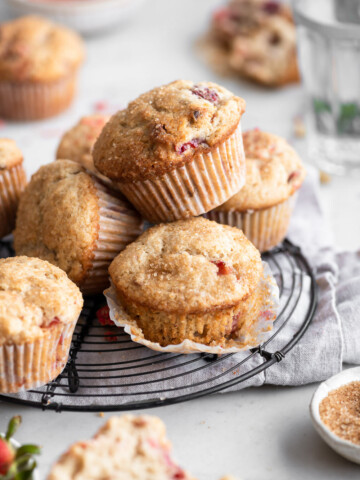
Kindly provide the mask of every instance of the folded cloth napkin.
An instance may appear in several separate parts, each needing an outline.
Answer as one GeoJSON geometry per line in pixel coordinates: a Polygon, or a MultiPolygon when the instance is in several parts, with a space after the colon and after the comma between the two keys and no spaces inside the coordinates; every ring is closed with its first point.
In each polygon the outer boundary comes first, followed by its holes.
{"type": "MultiPolygon", "coordinates": [[[[314,270],[319,290],[319,301],[315,316],[306,333],[280,363],[276,364],[241,383],[233,385],[224,391],[237,390],[249,386],[260,386],[264,384],[289,385],[298,385],[323,380],[340,371],[344,362],[360,364],[360,322],[358,318],[360,307],[360,253],[336,253],[333,247],[332,236],[326,223],[320,206],[318,193],[319,185],[317,172],[309,167],[307,178],[300,192],[292,219],[288,237],[295,245],[300,245],[303,253],[314,270]]],[[[226,380],[236,379],[237,375],[260,365],[263,360],[259,355],[252,355],[243,366],[238,364],[248,356],[250,352],[242,352],[229,357],[223,356],[219,362],[208,363],[201,356],[166,355],[153,352],[132,343],[124,334],[120,334],[121,352],[112,342],[99,350],[98,344],[87,341],[77,356],[75,363],[80,380],[79,395],[69,396],[67,372],[56,389],[56,395],[49,400],[69,405],[117,405],[134,401],[139,402],[157,401],[206,389],[226,380]]],[[[304,294],[288,324],[271,343],[271,351],[280,350],[298,330],[303,321],[308,302],[310,279],[304,276],[304,294]]],[[[39,393],[19,393],[19,397],[28,400],[39,401],[39,393]]],[[[38,390],[44,391],[46,387],[38,390]]]]}

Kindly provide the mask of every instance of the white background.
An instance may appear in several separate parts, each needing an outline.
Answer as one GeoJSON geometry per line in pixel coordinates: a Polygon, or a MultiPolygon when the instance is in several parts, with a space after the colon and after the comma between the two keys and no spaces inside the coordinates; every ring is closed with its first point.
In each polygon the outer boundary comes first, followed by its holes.
{"type": "MultiPolygon", "coordinates": [[[[113,109],[123,106],[131,99],[150,88],[180,78],[196,80],[212,80],[222,84],[247,100],[247,111],[243,118],[244,130],[255,126],[280,134],[293,141],[293,117],[304,112],[304,95],[300,85],[272,91],[240,81],[220,78],[210,70],[194,50],[194,43],[199,35],[205,31],[211,11],[220,2],[213,0],[148,0],[133,20],[106,35],[87,39],[87,61],[81,73],[78,97],[70,110],[57,118],[42,122],[0,125],[0,136],[13,137],[24,152],[27,172],[31,175],[40,165],[52,161],[62,132],[76,122],[79,116],[93,112],[98,101],[104,101],[113,109]]],[[[183,404],[146,411],[160,416],[167,424],[169,436],[173,443],[176,457],[192,474],[202,480],[216,479],[226,473],[231,473],[244,480],[351,479],[359,478],[360,468],[338,456],[323,443],[312,427],[308,411],[308,405],[316,384],[297,388],[266,387],[204,398],[183,404]]],[[[0,408],[0,431],[12,415],[20,413],[25,421],[16,438],[22,442],[34,442],[43,446],[43,453],[40,459],[41,480],[45,477],[52,462],[74,441],[89,438],[105,420],[92,413],[61,413],[47,412],[1,403],[0,408]]],[[[337,249],[354,249],[360,247],[360,180],[355,178],[333,178],[330,184],[321,187],[322,204],[332,228],[337,249]]],[[[296,145],[306,161],[305,146],[297,140],[296,145]]],[[[6,19],[5,8],[0,4],[0,19],[6,19]]]]}

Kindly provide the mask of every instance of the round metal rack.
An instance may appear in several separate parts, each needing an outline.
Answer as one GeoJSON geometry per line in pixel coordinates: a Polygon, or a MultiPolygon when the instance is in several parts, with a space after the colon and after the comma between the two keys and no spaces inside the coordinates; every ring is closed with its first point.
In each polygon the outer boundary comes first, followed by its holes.
{"type": "MultiPolygon", "coordinates": [[[[44,409],[79,411],[119,411],[148,408],[182,402],[224,390],[239,389],[241,383],[261,373],[278,362],[287,361],[286,356],[304,334],[313,319],[317,302],[317,289],[313,271],[297,246],[285,240],[280,246],[263,255],[263,259],[268,262],[277,281],[280,291],[280,310],[270,337],[261,345],[246,352],[219,356],[211,354],[195,354],[187,355],[158,353],[131,341],[129,336],[119,328],[101,325],[96,318],[96,311],[106,303],[103,296],[87,298],[74,334],[67,366],[57,378],[43,387],[13,395],[0,395],[0,400],[27,405],[44,409]]],[[[0,258],[13,255],[11,242],[1,241],[0,246],[0,258]]]]}

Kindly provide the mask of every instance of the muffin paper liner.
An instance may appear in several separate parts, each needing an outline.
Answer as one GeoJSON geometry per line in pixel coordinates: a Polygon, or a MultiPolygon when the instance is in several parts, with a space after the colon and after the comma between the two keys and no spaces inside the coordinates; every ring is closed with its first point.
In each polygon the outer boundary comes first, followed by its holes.
{"type": "Polygon", "coordinates": [[[216,148],[207,153],[197,155],[192,161],[169,172],[156,180],[148,180],[132,183],[119,183],[119,188],[140,213],[148,220],[154,223],[170,221],[200,215],[220,205],[241,189],[245,182],[245,160],[240,123],[233,134],[216,148]]]}
{"type": "Polygon", "coordinates": [[[113,259],[130,243],[136,239],[143,231],[143,221],[127,202],[115,196],[94,178],[96,187],[100,210],[99,227],[99,234],[95,249],[93,253],[92,265],[88,272],[85,280],[80,287],[84,294],[97,293],[101,293],[109,284],[109,279],[108,268],[113,259]]]}
{"type": "Polygon", "coordinates": [[[15,226],[16,213],[20,196],[20,195],[26,184],[26,175],[21,163],[10,168],[11,169],[0,170],[0,238],[10,233],[15,226]]]}
{"type": "Polygon", "coordinates": [[[263,293],[263,302],[260,313],[257,319],[248,326],[246,334],[242,333],[237,339],[228,339],[226,347],[213,345],[209,346],[189,340],[184,340],[181,344],[162,346],[158,343],[152,342],[144,338],[141,328],[137,325],[136,320],[131,318],[124,310],[117,297],[115,288],[113,284],[104,292],[109,307],[110,315],[110,319],[119,327],[123,327],[125,332],[129,334],[132,340],[149,348],[156,351],[188,354],[192,353],[201,352],[221,354],[244,351],[257,346],[268,338],[273,327],[279,306],[279,289],[268,265],[266,262],[263,262],[264,272],[257,288],[261,289],[263,293]]]}
{"type": "Polygon", "coordinates": [[[50,117],[58,114],[67,108],[71,103],[75,94],[77,77],[77,70],[75,72],[58,81],[45,83],[26,83],[0,82],[0,116],[12,120],[24,121],[41,119],[50,117]]]}
{"type": "Polygon", "coordinates": [[[44,385],[58,376],[64,368],[67,362],[72,336],[77,321],[70,324],[60,324],[56,326],[45,328],[47,331],[42,338],[39,338],[32,342],[16,345],[0,345],[0,393],[15,393],[44,385]]]}
{"type": "Polygon", "coordinates": [[[217,210],[206,213],[204,217],[222,224],[229,225],[241,229],[247,238],[262,252],[269,250],[278,244],[285,238],[289,225],[292,212],[296,201],[297,192],[286,200],[272,207],[259,210],[248,210],[244,212],[234,211],[236,210],[226,211],[217,210]]]}

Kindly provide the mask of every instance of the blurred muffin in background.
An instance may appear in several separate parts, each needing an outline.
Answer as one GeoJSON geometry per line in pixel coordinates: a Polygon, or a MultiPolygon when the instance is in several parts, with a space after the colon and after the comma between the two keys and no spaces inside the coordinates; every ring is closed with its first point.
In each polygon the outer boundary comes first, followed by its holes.
{"type": "Polygon", "coordinates": [[[13,140],[2,138],[0,141],[0,238],[10,233],[15,226],[16,213],[20,196],[26,184],[26,175],[23,166],[23,157],[22,153],[13,140]]]}
{"type": "Polygon", "coordinates": [[[28,16],[0,24],[0,116],[14,120],[35,120],[53,116],[65,110],[72,102],[76,88],[78,70],[84,58],[84,47],[81,38],[74,32],[40,17],[28,16]]]}
{"type": "Polygon", "coordinates": [[[98,174],[94,166],[92,155],[92,149],[95,142],[110,117],[102,114],[92,114],[94,115],[85,116],[80,119],[79,122],[64,134],[60,141],[56,154],[56,159],[67,159],[75,161],[94,173],[98,174]]]}
{"type": "Polygon", "coordinates": [[[261,252],[269,250],[283,240],[287,232],[296,198],[296,193],[303,183],[306,172],[300,158],[292,147],[282,138],[272,134],[263,132],[258,129],[254,129],[243,133],[243,141],[246,159],[246,182],[244,187],[229,200],[219,207],[212,211],[207,213],[206,217],[212,220],[240,228],[246,236],[261,252]]]}
{"type": "Polygon", "coordinates": [[[258,83],[271,87],[275,87],[290,83],[299,81],[299,76],[296,52],[296,32],[290,8],[286,5],[276,1],[258,0],[231,0],[228,5],[215,11],[213,15],[211,30],[208,41],[218,48],[218,53],[222,58],[223,67],[229,70],[258,83]]]}

